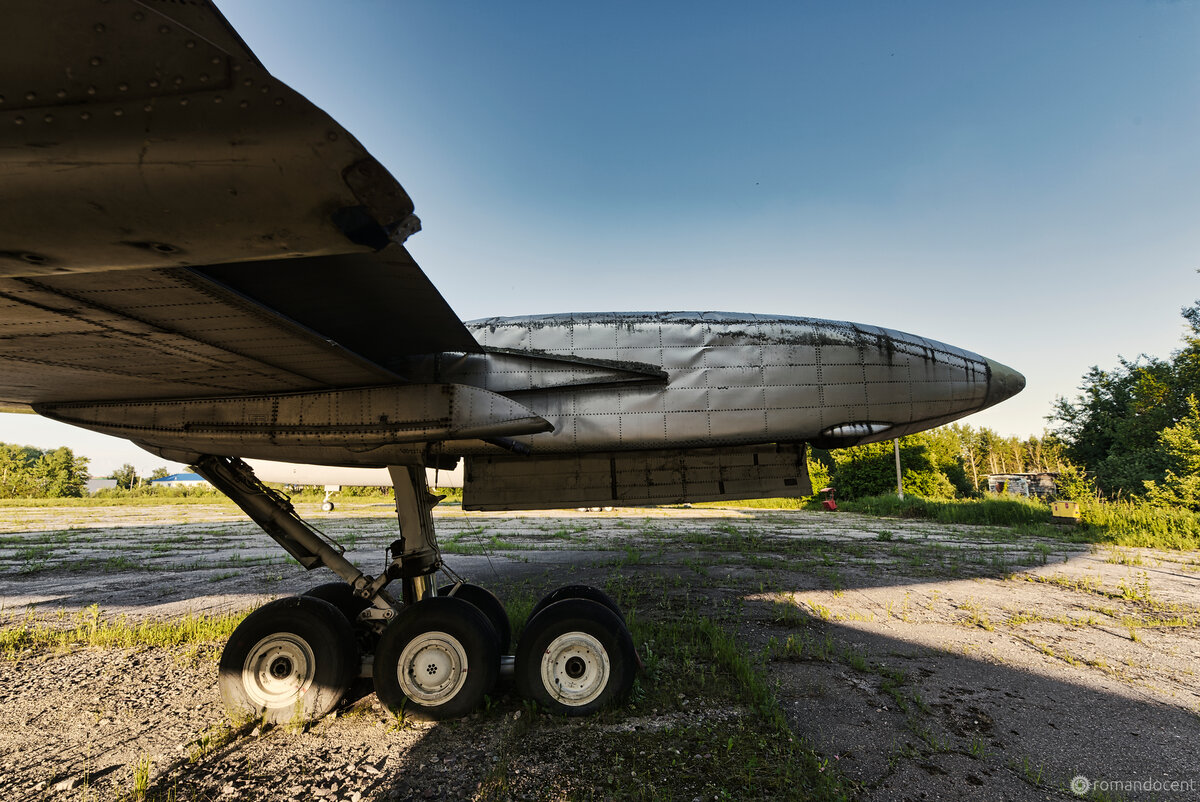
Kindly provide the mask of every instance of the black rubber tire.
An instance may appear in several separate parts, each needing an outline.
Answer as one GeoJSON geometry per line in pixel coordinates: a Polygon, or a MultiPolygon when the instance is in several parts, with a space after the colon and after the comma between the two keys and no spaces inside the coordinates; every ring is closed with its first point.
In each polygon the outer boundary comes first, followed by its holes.
{"type": "Polygon", "coordinates": [[[611,611],[624,623],[624,615],[614,600],[603,591],[598,588],[587,585],[568,585],[554,590],[541,599],[533,608],[528,616],[527,621],[531,620],[548,606],[567,599],[584,599],[600,603],[611,611]]]}
{"type": "Polygon", "coordinates": [[[487,617],[471,603],[454,597],[432,597],[407,606],[384,632],[376,649],[374,663],[374,688],[381,704],[394,713],[437,721],[460,717],[473,712],[493,689],[499,676],[499,652],[496,633],[487,617]],[[415,673],[415,668],[423,660],[428,674],[423,677],[415,673]],[[445,687],[432,682],[438,679],[450,685],[445,687]],[[414,692],[406,694],[405,683],[414,692]]]}
{"type": "MultiPolygon", "coordinates": [[[[463,583],[452,597],[467,601],[481,611],[488,619],[497,634],[499,654],[507,654],[511,644],[511,625],[506,611],[502,603],[494,593],[478,585],[463,583]]],[[[448,596],[455,586],[447,585],[438,589],[438,596],[448,596]]]]}
{"type": "Polygon", "coordinates": [[[638,663],[632,638],[624,622],[606,606],[594,600],[576,598],[555,602],[531,618],[518,643],[515,660],[515,681],[518,692],[554,713],[570,716],[587,715],[624,699],[632,687],[638,663]]]}
{"type": "Polygon", "coordinates": [[[355,648],[351,659],[356,661],[347,689],[345,697],[347,704],[352,703],[369,695],[374,690],[370,677],[359,677],[362,656],[373,654],[381,633],[369,625],[357,620],[358,615],[369,606],[369,602],[355,595],[349,584],[339,581],[319,585],[307,591],[302,595],[325,600],[339,610],[348,620],[355,638],[355,648]]]}
{"type": "Polygon", "coordinates": [[[355,639],[345,616],[325,600],[297,595],[271,602],[250,614],[234,631],[227,642],[220,661],[218,682],[223,702],[231,718],[262,717],[265,722],[275,724],[319,719],[334,709],[359,669],[355,639]]]}
{"type": "Polygon", "coordinates": [[[358,614],[368,607],[370,603],[359,597],[355,596],[349,584],[340,581],[321,584],[307,591],[302,595],[322,599],[330,603],[342,613],[352,625],[356,622],[358,614]]]}

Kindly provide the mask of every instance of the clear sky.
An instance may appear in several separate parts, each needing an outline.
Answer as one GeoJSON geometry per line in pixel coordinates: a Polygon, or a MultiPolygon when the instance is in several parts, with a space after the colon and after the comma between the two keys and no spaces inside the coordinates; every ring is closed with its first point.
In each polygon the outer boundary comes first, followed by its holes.
{"type": "MultiPolygon", "coordinates": [[[[413,197],[425,226],[408,247],[461,317],[573,311],[708,310],[806,315],[889,326],[973,350],[1022,370],[1029,382],[1023,394],[965,422],[1023,436],[1040,433],[1055,396],[1073,395],[1086,368],[1145,353],[1165,356],[1180,343],[1180,308],[1200,295],[1200,4],[1090,0],[988,3],[906,2],[599,3],[305,0],[225,0],[221,9],[270,71],[330,113],[388,167],[413,197]]],[[[92,458],[97,475],[127,460],[147,471],[162,461],[131,446],[24,416],[0,415],[0,441],[68,446],[92,458]]]]}

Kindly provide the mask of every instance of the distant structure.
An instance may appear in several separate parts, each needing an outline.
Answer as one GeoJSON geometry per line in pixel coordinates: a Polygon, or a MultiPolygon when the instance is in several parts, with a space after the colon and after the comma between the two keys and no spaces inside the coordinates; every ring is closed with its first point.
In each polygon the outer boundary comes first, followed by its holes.
{"type": "Polygon", "coordinates": [[[1043,472],[1038,473],[996,474],[987,475],[988,490],[993,493],[1029,497],[1046,498],[1056,495],[1058,472],[1043,472]]]}
{"type": "Polygon", "coordinates": [[[102,490],[107,489],[115,489],[118,482],[114,479],[89,478],[85,484],[85,490],[90,496],[102,490]]]}
{"type": "Polygon", "coordinates": [[[180,473],[157,479],[151,480],[149,484],[159,487],[212,487],[212,485],[200,475],[195,473],[180,473]]]}

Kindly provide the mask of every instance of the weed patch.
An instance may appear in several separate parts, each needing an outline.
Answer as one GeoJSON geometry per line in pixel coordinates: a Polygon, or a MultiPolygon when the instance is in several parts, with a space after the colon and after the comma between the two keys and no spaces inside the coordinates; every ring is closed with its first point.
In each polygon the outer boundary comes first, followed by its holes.
{"type": "Polygon", "coordinates": [[[9,613],[0,618],[0,656],[11,661],[31,651],[62,649],[78,646],[92,646],[110,648],[145,646],[169,647],[225,641],[247,613],[193,614],[167,620],[151,619],[133,622],[123,615],[105,620],[98,605],[92,605],[73,615],[61,610],[58,614],[44,616],[32,611],[23,614],[9,613]]]}

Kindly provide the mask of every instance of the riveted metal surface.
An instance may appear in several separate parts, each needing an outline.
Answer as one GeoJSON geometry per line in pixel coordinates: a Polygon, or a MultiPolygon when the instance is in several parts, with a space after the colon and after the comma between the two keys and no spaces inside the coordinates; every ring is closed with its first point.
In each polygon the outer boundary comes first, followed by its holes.
{"type": "Polygon", "coordinates": [[[266,71],[210,2],[137,2],[133,0],[7,0],[0,37],[0,197],[6,223],[0,230],[0,276],[25,276],[108,269],[201,264],[370,250],[336,220],[339,210],[363,210],[342,219],[369,220],[385,231],[415,231],[412,204],[400,187],[340,125],[266,71]],[[343,172],[363,164],[370,168],[348,184],[343,172]]]}
{"type": "MultiPolygon", "coordinates": [[[[928,428],[930,422],[956,419],[1000,400],[989,395],[995,366],[977,354],[901,332],[837,321],[721,313],[664,313],[660,314],[577,314],[473,321],[468,326],[483,346],[511,349],[536,343],[539,354],[640,361],[660,365],[669,378],[666,385],[575,389],[569,397],[550,388],[524,393],[521,399],[554,423],[554,432],[521,439],[537,454],[612,449],[688,448],[811,439],[833,426],[866,421],[886,421],[889,431],[848,436],[840,444],[847,445],[928,428]]],[[[532,387],[543,386],[532,364],[529,374],[512,383],[532,387]]],[[[488,450],[458,442],[446,447],[470,453],[488,450]]]]}
{"type": "Polygon", "coordinates": [[[398,380],[399,375],[383,366],[420,350],[476,346],[473,339],[401,245],[391,245],[384,252],[234,264],[200,271],[179,268],[97,272],[0,280],[0,399],[22,403],[199,396],[369,385],[398,380]]]}
{"type": "Polygon", "coordinates": [[[685,452],[616,453],[578,456],[560,455],[531,459],[481,456],[468,458],[464,474],[464,509],[532,509],[579,506],[680,503],[686,501],[716,501],[769,496],[776,497],[806,496],[812,494],[803,444],[751,448],[701,449],[685,452]]]}
{"type": "Polygon", "coordinates": [[[506,437],[545,430],[549,423],[515,401],[475,387],[447,384],[423,385],[418,384],[333,391],[224,398],[83,404],[36,405],[39,414],[67,423],[157,447],[190,450],[205,454],[303,460],[309,451],[338,455],[339,465],[387,465],[386,448],[399,445],[414,445],[454,437],[506,437]]]}

